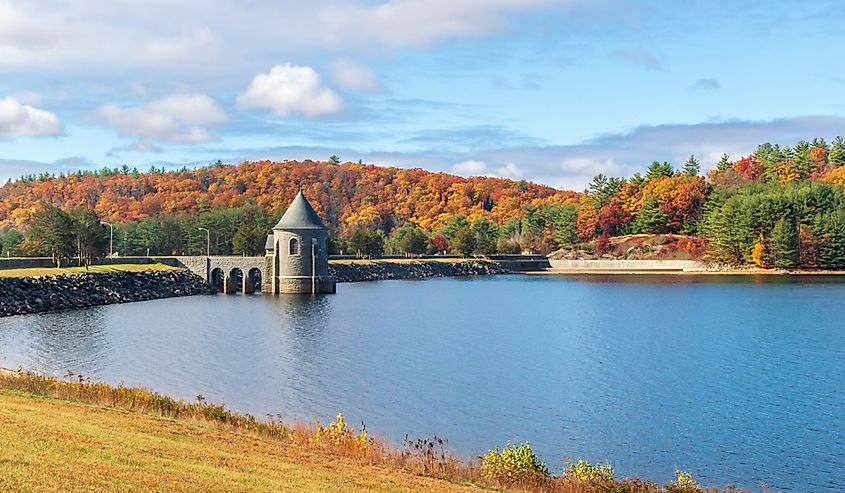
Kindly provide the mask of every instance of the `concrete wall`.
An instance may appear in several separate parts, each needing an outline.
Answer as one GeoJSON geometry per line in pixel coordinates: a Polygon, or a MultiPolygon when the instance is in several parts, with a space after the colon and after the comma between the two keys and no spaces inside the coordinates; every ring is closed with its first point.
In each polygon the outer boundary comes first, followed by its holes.
{"type": "Polygon", "coordinates": [[[586,271],[684,271],[697,270],[703,268],[704,264],[698,261],[684,260],[549,260],[552,269],[560,270],[575,271],[581,270],[586,271]]]}

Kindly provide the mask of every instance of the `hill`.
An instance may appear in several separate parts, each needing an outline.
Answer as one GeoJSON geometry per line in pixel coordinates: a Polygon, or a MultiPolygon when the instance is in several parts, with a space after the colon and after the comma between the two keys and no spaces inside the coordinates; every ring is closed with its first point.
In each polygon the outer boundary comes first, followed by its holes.
{"type": "Polygon", "coordinates": [[[404,222],[411,222],[426,230],[432,230],[445,225],[453,216],[462,215],[471,220],[484,217],[500,225],[521,216],[524,206],[541,207],[548,203],[577,203],[579,194],[523,181],[482,177],[465,178],[444,173],[349,163],[337,165],[312,161],[260,161],[229,165],[217,164],[195,169],[165,172],[154,168],[144,174],[128,168],[73,173],[68,175],[31,177],[9,182],[0,188],[0,227],[21,227],[26,225],[41,204],[67,209],[78,207],[94,209],[104,221],[124,223],[165,215],[182,215],[195,216],[218,207],[237,208],[252,202],[272,216],[280,216],[300,187],[326,222],[337,233],[366,223],[387,230],[404,222]]]}

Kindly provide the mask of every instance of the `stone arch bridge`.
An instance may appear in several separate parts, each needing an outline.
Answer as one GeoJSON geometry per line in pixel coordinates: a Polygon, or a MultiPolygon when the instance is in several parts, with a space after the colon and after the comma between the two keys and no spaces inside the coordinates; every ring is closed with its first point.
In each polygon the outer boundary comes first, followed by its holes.
{"type": "Polygon", "coordinates": [[[269,269],[268,265],[270,261],[267,257],[221,256],[179,256],[159,260],[164,263],[180,267],[184,267],[206,280],[224,294],[239,293],[251,293],[265,291],[269,291],[270,282],[269,269]]]}

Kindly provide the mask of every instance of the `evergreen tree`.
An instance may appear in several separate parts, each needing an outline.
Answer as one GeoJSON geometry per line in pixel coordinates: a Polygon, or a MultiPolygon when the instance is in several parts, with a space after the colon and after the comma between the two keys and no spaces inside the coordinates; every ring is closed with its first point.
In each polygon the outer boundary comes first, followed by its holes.
{"type": "Polygon", "coordinates": [[[657,162],[659,161],[654,161],[649,167],[647,171],[646,178],[647,181],[651,181],[658,178],[665,177],[670,177],[674,176],[674,170],[671,164],[665,161],[662,163],[657,162]]]}
{"type": "Polygon", "coordinates": [[[25,242],[25,254],[30,255],[48,255],[52,257],[57,267],[61,267],[67,259],[71,258],[75,252],[75,238],[73,221],[65,212],[55,207],[44,207],[33,215],[25,242]]]}
{"type": "Polygon", "coordinates": [[[830,148],[828,159],[831,166],[835,167],[839,167],[845,165],[845,139],[841,136],[837,136],[834,140],[830,148]]]}
{"type": "Polygon", "coordinates": [[[799,179],[807,179],[813,171],[815,167],[815,162],[812,156],[810,145],[807,141],[801,140],[792,151],[793,151],[792,161],[798,173],[799,179]]]}
{"type": "Polygon", "coordinates": [[[780,218],[775,224],[771,234],[770,245],[770,252],[772,261],[775,267],[782,268],[790,268],[796,266],[798,262],[797,241],[797,231],[793,222],[785,218],[780,218]]]}
{"type": "Polygon", "coordinates": [[[732,168],[733,163],[731,162],[727,153],[723,153],[720,159],[716,164],[716,168],[720,171],[725,171],[732,168]]]}
{"type": "Polygon", "coordinates": [[[577,216],[577,206],[573,205],[569,205],[563,207],[554,218],[553,222],[556,231],[555,240],[559,246],[566,246],[576,244],[578,241],[577,216]]]}
{"type": "Polygon", "coordinates": [[[426,249],[427,234],[412,223],[408,223],[396,229],[385,242],[385,250],[391,254],[420,254],[425,253],[426,249]]]}
{"type": "Polygon", "coordinates": [[[69,216],[72,222],[72,228],[76,243],[75,247],[76,253],[82,265],[89,266],[95,258],[105,255],[108,244],[108,230],[100,221],[96,213],[92,210],[79,208],[70,211],[69,216]]]}
{"type": "Polygon", "coordinates": [[[706,218],[709,244],[715,257],[724,260],[737,263],[745,262],[758,235],[751,227],[747,209],[739,198],[731,197],[720,207],[712,211],[706,218]]]}
{"type": "Polygon", "coordinates": [[[17,248],[23,237],[20,232],[14,229],[2,229],[0,232],[0,255],[6,257],[18,254],[17,253],[17,248]]]}
{"type": "Polygon", "coordinates": [[[450,243],[453,251],[465,257],[471,255],[475,252],[475,248],[476,244],[473,232],[470,228],[462,228],[456,231],[450,243]]]}
{"type": "Polygon", "coordinates": [[[475,253],[486,255],[496,253],[497,246],[498,228],[486,218],[480,218],[472,223],[472,231],[475,241],[475,253]]]}
{"type": "Polygon", "coordinates": [[[445,225],[443,229],[443,233],[450,242],[451,242],[457,232],[462,229],[468,229],[470,225],[468,221],[464,216],[460,215],[456,215],[445,225]]]}
{"type": "Polygon", "coordinates": [[[634,233],[657,234],[665,233],[668,229],[671,217],[661,209],[656,197],[652,195],[645,199],[643,206],[632,222],[631,227],[634,233]]]}
{"type": "Polygon", "coordinates": [[[697,176],[700,171],[701,167],[700,166],[700,162],[696,159],[694,155],[691,155],[685,163],[683,167],[683,172],[688,176],[697,176]]]}
{"type": "Polygon", "coordinates": [[[817,216],[811,227],[813,233],[817,240],[818,256],[818,266],[822,268],[835,269],[845,266],[845,213],[839,209],[839,211],[827,213],[817,216]]]}
{"type": "Polygon", "coordinates": [[[354,232],[347,242],[349,250],[359,255],[368,256],[381,256],[384,252],[384,240],[382,231],[364,228],[360,228],[354,232]]]}

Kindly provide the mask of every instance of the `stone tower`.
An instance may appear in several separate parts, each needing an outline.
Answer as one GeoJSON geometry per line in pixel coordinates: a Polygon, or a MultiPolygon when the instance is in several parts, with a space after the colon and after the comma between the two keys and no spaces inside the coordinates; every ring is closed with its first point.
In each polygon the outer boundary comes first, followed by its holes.
{"type": "Polygon", "coordinates": [[[267,254],[269,282],[264,285],[263,291],[273,293],[336,293],[336,280],[328,274],[328,230],[300,190],[295,197],[267,240],[267,254]]]}

